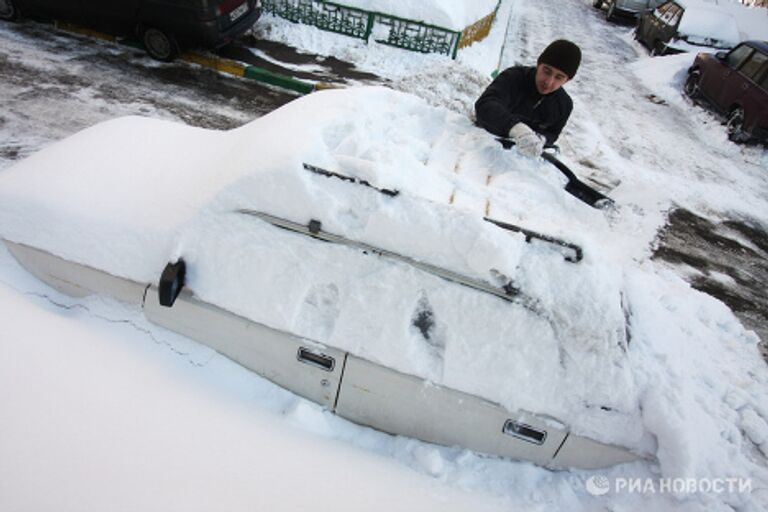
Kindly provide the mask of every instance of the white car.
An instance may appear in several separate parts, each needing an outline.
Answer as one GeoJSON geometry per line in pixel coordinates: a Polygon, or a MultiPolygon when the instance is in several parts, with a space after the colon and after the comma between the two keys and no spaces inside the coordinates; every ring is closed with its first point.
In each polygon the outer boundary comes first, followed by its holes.
{"type": "Polygon", "coordinates": [[[608,224],[602,213],[564,192],[562,175],[543,160],[527,160],[503,149],[493,137],[453,112],[430,107],[416,97],[382,88],[357,88],[313,93],[243,127],[223,133],[138,117],[121,118],[89,128],[32,156],[0,174],[0,237],[23,266],[56,289],[71,295],[103,294],[140,307],[149,320],[209,345],[244,366],[350,420],[388,432],[558,467],[601,467],[637,459],[642,455],[600,440],[606,424],[624,424],[638,412],[627,352],[627,322],[621,291],[621,272],[600,250],[600,226],[608,224]]]}
{"type": "MultiPolygon", "coordinates": [[[[641,15],[635,31],[635,38],[649,48],[652,55],[662,55],[711,49],[712,52],[732,48],[740,42],[742,37],[735,17],[717,4],[694,0],[671,0],[664,3],[654,10],[641,15]]],[[[756,9],[755,16],[760,17],[763,13],[756,9]]]]}

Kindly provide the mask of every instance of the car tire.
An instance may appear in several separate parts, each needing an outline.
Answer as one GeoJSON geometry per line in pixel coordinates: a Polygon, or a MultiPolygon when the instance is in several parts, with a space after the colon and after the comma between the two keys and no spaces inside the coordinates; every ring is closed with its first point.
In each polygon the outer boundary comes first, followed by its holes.
{"type": "Polygon", "coordinates": [[[693,100],[700,98],[701,96],[700,84],[701,80],[701,73],[698,69],[690,71],[684,84],[683,90],[687,97],[693,100]]]}
{"type": "Polygon", "coordinates": [[[594,0],[593,3],[593,7],[598,8],[598,9],[602,8],[603,2],[603,0],[594,0]]]}
{"type": "Polygon", "coordinates": [[[740,107],[735,107],[729,113],[726,122],[726,128],[729,140],[739,143],[746,142],[751,138],[744,130],[744,110],[740,107]]]}
{"type": "Polygon", "coordinates": [[[0,0],[0,20],[11,21],[16,21],[19,17],[19,11],[17,6],[15,0],[0,0]]]}
{"type": "Polygon", "coordinates": [[[179,55],[179,48],[175,38],[170,34],[160,29],[149,27],[141,30],[141,39],[146,52],[154,59],[165,62],[171,62],[179,55]]]}
{"type": "Polygon", "coordinates": [[[611,0],[609,4],[608,3],[608,8],[606,14],[606,21],[610,22],[615,20],[616,18],[616,2],[615,0],[611,0]]]}

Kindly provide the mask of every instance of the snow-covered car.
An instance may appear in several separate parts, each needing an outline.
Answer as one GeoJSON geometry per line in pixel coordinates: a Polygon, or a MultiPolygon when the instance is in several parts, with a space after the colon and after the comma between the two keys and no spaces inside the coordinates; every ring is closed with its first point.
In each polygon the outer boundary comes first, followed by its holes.
{"type": "Polygon", "coordinates": [[[622,270],[601,247],[609,222],[603,213],[566,193],[564,176],[545,161],[521,158],[462,115],[429,106],[419,98],[378,86],[312,93],[236,130],[213,131],[135,116],[99,124],[51,146],[0,173],[0,237],[23,266],[50,285],[68,295],[108,295],[140,308],[149,320],[209,345],[246,367],[348,419],[387,432],[558,467],[600,467],[642,458],[647,449],[636,419],[640,413],[627,350],[629,322],[622,297],[622,270]]]}
{"type": "Polygon", "coordinates": [[[84,25],[120,35],[137,35],[149,55],[158,60],[167,61],[173,60],[180,51],[180,45],[194,45],[212,48],[225,45],[252,27],[261,14],[261,0],[178,0],[171,2],[159,0],[102,0],[94,1],[72,0],[0,0],[0,19],[12,21],[22,16],[40,17],[84,25]]]}
{"type": "Polygon", "coordinates": [[[664,3],[657,8],[642,15],[635,30],[635,38],[649,48],[652,55],[662,55],[694,51],[701,51],[702,47],[709,48],[713,51],[734,48],[741,40],[739,28],[734,17],[723,9],[719,9],[717,5],[699,0],[672,0],[664,3]]]}
{"type": "Polygon", "coordinates": [[[633,17],[637,18],[645,11],[656,8],[665,0],[593,0],[593,6],[601,10],[603,6],[607,6],[606,15],[606,20],[613,21],[619,16],[633,17]]]}
{"type": "Polygon", "coordinates": [[[718,111],[726,116],[726,125],[730,139],[741,143],[752,138],[768,142],[768,41],[749,41],[739,45],[729,52],[719,52],[715,54],[703,53],[698,54],[693,64],[688,70],[688,76],[683,89],[687,96],[693,99],[704,98],[718,111]]]}

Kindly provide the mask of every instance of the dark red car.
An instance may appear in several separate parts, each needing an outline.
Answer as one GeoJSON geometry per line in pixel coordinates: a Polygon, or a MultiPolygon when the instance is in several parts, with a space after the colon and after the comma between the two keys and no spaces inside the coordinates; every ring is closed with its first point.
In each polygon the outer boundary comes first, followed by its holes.
{"type": "Polygon", "coordinates": [[[736,46],[732,51],[713,54],[699,53],[688,71],[688,76],[684,86],[684,93],[692,99],[704,98],[720,112],[726,115],[728,135],[732,141],[745,142],[754,139],[768,142],[768,41],[747,41],[736,46]]]}

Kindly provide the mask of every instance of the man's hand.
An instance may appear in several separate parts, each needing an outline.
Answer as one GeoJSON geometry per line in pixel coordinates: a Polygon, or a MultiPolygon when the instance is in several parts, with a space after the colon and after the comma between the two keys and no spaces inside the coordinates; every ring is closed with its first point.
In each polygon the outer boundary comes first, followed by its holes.
{"type": "Polygon", "coordinates": [[[517,151],[523,156],[531,158],[540,156],[543,150],[544,144],[544,139],[524,123],[520,122],[512,127],[509,132],[509,137],[514,140],[517,151]]]}

